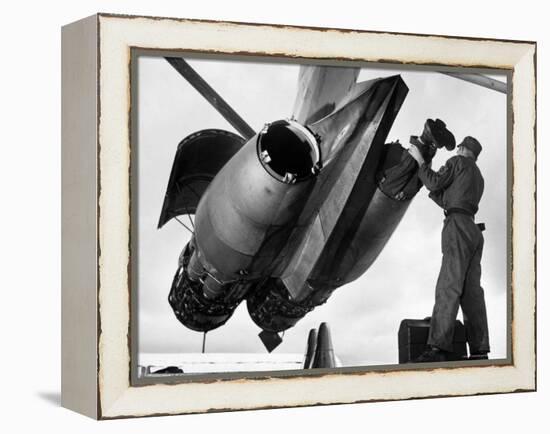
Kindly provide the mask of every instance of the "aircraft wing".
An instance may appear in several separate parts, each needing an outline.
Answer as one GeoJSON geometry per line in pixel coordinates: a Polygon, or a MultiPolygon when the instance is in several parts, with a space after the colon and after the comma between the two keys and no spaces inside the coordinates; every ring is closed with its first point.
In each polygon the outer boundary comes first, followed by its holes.
{"type": "Polygon", "coordinates": [[[326,164],[319,177],[306,205],[286,251],[286,255],[278,274],[294,299],[301,300],[308,296],[310,289],[307,282],[315,266],[334,238],[342,237],[346,227],[356,218],[364,213],[376,189],[375,174],[387,135],[408,90],[400,75],[356,84],[348,98],[328,116],[310,125],[310,129],[321,138],[321,148],[326,164]]]}
{"type": "Polygon", "coordinates": [[[323,118],[333,112],[336,107],[355,85],[360,69],[355,67],[316,66],[310,65],[302,65],[299,72],[298,87],[293,110],[293,118],[300,123],[309,125],[323,118]]]}

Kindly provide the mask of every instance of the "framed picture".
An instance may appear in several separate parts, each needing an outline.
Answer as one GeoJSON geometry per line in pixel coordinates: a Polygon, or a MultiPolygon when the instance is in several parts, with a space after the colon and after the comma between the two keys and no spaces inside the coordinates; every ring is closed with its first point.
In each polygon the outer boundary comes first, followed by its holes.
{"type": "Polygon", "coordinates": [[[62,28],[63,239],[62,244],[62,405],[96,419],[528,391],[536,389],[535,292],[535,84],[535,42],[495,40],[98,14],[62,28]]]}

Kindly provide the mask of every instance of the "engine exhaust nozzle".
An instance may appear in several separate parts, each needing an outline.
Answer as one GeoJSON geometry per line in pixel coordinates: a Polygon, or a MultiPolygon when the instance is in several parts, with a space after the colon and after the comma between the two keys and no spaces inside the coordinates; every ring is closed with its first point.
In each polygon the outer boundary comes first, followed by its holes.
{"type": "Polygon", "coordinates": [[[279,120],[265,125],[258,135],[257,144],[257,152],[262,165],[273,177],[282,182],[289,184],[293,184],[317,175],[321,168],[321,158],[318,138],[307,128],[294,120],[279,120]]]}

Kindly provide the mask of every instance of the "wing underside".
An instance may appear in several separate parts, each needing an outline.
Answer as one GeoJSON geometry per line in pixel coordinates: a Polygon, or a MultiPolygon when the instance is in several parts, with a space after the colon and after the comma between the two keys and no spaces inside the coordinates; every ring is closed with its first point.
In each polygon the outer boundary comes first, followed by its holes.
{"type": "Polygon", "coordinates": [[[284,265],[279,271],[279,275],[293,298],[299,300],[305,298],[311,289],[306,283],[314,272],[315,268],[332,259],[335,250],[341,247],[353,229],[355,222],[363,216],[376,189],[375,174],[387,135],[408,90],[400,76],[392,77],[356,84],[350,93],[350,97],[331,114],[309,126],[312,131],[320,136],[322,141],[321,146],[328,161],[319,178],[300,219],[291,242],[288,247],[284,265]]]}

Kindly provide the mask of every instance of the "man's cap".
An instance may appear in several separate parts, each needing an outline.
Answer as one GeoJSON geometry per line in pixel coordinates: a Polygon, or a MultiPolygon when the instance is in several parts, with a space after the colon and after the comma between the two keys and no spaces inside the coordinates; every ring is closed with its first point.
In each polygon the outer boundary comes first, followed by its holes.
{"type": "Polygon", "coordinates": [[[476,159],[482,151],[482,147],[478,140],[470,136],[466,136],[460,144],[459,146],[463,146],[473,152],[474,155],[476,159]]]}

